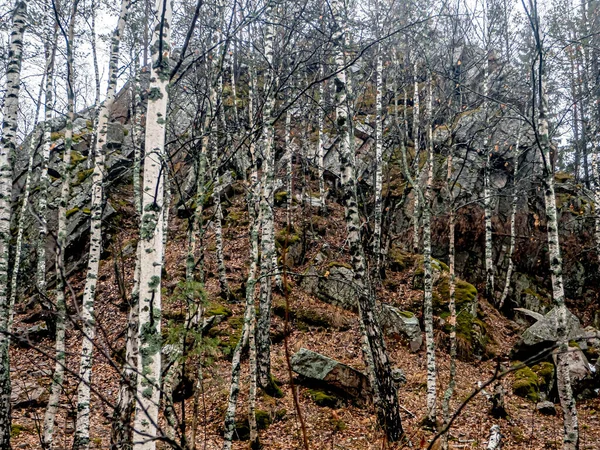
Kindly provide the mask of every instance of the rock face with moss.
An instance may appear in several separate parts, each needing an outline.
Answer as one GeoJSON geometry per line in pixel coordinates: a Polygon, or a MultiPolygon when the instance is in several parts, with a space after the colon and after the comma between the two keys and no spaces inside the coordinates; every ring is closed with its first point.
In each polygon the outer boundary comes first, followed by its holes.
{"type": "Polygon", "coordinates": [[[302,347],[291,359],[292,370],[300,376],[303,382],[321,389],[332,390],[348,397],[362,401],[367,401],[370,397],[370,389],[368,380],[366,375],[359,371],[328,357],[302,347]]]}

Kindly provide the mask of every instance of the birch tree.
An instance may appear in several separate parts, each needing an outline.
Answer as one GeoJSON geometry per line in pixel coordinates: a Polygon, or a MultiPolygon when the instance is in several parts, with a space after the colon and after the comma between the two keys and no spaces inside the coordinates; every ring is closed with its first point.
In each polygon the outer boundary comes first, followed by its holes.
{"type": "Polygon", "coordinates": [[[2,131],[2,137],[0,141],[0,311],[0,450],[10,450],[11,424],[11,390],[8,329],[11,312],[9,308],[9,273],[8,260],[11,235],[10,231],[12,190],[12,169],[11,158],[16,150],[17,138],[17,118],[19,103],[23,42],[26,24],[26,1],[16,1],[14,5],[6,79],[6,96],[4,101],[2,131]]]}
{"type": "Polygon", "coordinates": [[[345,52],[346,46],[346,31],[343,26],[346,22],[343,0],[335,0],[331,3],[333,18],[332,40],[335,53],[335,99],[341,172],[341,180],[345,210],[345,218],[354,271],[354,285],[357,290],[361,327],[364,339],[363,352],[365,356],[377,411],[378,423],[385,431],[388,440],[393,442],[399,440],[404,433],[400,416],[396,388],[392,379],[390,365],[376,309],[374,294],[366,283],[366,263],[361,241],[360,222],[357,199],[354,150],[351,146],[351,140],[349,131],[352,115],[349,110],[345,52]]]}
{"type": "Polygon", "coordinates": [[[132,0],[123,0],[117,26],[112,35],[106,97],[98,111],[97,134],[95,140],[94,156],[95,160],[92,178],[92,186],[90,235],[87,274],[82,303],[82,327],[83,339],[82,343],[77,400],[77,412],[73,450],[88,450],[90,443],[89,429],[90,425],[90,396],[93,344],[96,329],[95,322],[94,305],[100,258],[102,247],[102,221],[104,189],[105,155],[106,150],[105,146],[109,123],[109,113],[115,99],[119,58],[120,43],[132,0]]]}
{"type": "MultiPolygon", "coordinates": [[[[65,35],[64,27],[60,26],[66,44],[67,64],[67,116],[65,128],[64,151],[61,168],[62,174],[61,192],[58,207],[58,217],[56,245],[56,269],[55,312],[56,317],[55,346],[55,365],[47,408],[44,416],[42,440],[42,448],[47,449],[53,448],[54,430],[55,422],[63,387],[66,363],[65,332],[66,321],[65,276],[65,257],[67,238],[67,211],[70,194],[71,151],[73,142],[73,122],[75,117],[74,104],[75,99],[74,86],[74,48],[75,25],[79,4],[79,0],[73,0],[71,6],[68,30],[65,35]]],[[[59,19],[57,5],[53,2],[54,12],[59,23],[59,19]]]]}
{"type": "Polygon", "coordinates": [[[172,14],[171,2],[167,0],[157,0],[153,14],[157,17],[152,42],[152,66],[148,97],[146,125],[142,196],[142,214],[140,228],[140,237],[139,326],[139,351],[137,369],[136,407],[134,421],[134,450],[154,450],[156,446],[156,438],[159,433],[158,415],[160,394],[161,356],[161,280],[164,250],[163,245],[163,224],[164,179],[166,167],[165,138],[165,131],[170,71],[169,63],[171,47],[170,39],[172,14]]]}
{"type": "Polygon", "coordinates": [[[537,122],[536,139],[542,167],[542,176],[547,224],[548,253],[550,266],[553,301],[558,312],[557,317],[558,358],[557,367],[557,384],[559,397],[563,413],[563,422],[564,426],[563,445],[563,450],[575,450],[579,448],[579,430],[576,403],[572,389],[570,372],[567,353],[568,349],[567,310],[565,303],[562,260],[559,240],[557,211],[554,182],[554,172],[550,152],[550,145],[547,114],[548,114],[548,94],[546,88],[546,58],[536,0],[529,0],[528,4],[523,3],[533,33],[536,57],[534,63],[536,78],[535,86],[537,103],[537,122]]]}

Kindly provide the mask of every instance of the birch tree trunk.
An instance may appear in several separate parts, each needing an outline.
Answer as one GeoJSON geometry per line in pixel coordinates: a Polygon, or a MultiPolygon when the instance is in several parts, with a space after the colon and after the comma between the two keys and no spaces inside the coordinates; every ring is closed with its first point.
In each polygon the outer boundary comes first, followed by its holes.
{"type": "Polygon", "coordinates": [[[375,155],[375,165],[374,188],[375,192],[374,205],[374,221],[373,244],[373,251],[375,258],[376,273],[378,274],[381,261],[382,209],[382,163],[383,135],[382,112],[383,82],[382,78],[383,74],[383,68],[381,52],[381,46],[376,57],[376,106],[375,129],[376,140],[375,155]]]}
{"type": "Polygon", "coordinates": [[[396,387],[392,379],[390,365],[376,309],[374,295],[366,285],[366,263],[360,235],[360,221],[357,202],[356,182],[353,150],[351,149],[349,128],[352,115],[348,112],[345,61],[346,33],[341,24],[345,23],[343,4],[343,0],[334,0],[331,4],[334,17],[332,36],[335,52],[335,98],[341,171],[341,180],[345,210],[345,219],[348,232],[348,240],[354,268],[354,285],[357,290],[360,318],[365,342],[364,351],[375,399],[379,425],[385,430],[388,441],[395,442],[403,436],[403,430],[399,410],[396,387]]]}
{"type": "Polygon", "coordinates": [[[488,439],[488,443],[486,449],[489,450],[500,450],[502,447],[501,439],[502,435],[500,432],[500,427],[497,425],[493,425],[490,430],[490,434],[488,439]]]}
{"type": "MultiPolygon", "coordinates": [[[[450,352],[450,369],[448,386],[444,394],[442,405],[444,425],[447,426],[450,419],[449,408],[456,382],[456,366],[457,352],[456,329],[456,313],[455,290],[456,285],[455,268],[455,222],[454,201],[451,184],[453,167],[453,149],[450,147],[447,159],[447,191],[449,206],[449,275],[449,296],[450,352]]],[[[448,436],[446,432],[443,438],[443,449],[448,449],[448,436]]]]}
{"type": "Polygon", "coordinates": [[[559,398],[563,411],[564,429],[563,450],[576,450],[579,446],[579,435],[576,402],[573,395],[567,356],[568,348],[567,311],[565,300],[562,270],[562,260],[559,241],[557,212],[554,183],[554,171],[552,165],[547,117],[548,105],[548,97],[546,89],[544,55],[538,29],[539,25],[536,10],[533,22],[537,48],[538,80],[537,88],[539,93],[538,120],[538,145],[540,150],[543,173],[542,181],[544,190],[545,206],[547,221],[548,248],[553,296],[553,301],[558,311],[557,318],[557,336],[559,345],[557,361],[557,382],[559,398]]]}
{"type": "Polygon", "coordinates": [[[423,316],[426,340],[427,366],[427,418],[431,426],[435,426],[436,420],[436,380],[437,374],[435,356],[435,343],[433,325],[433,279],[431,249],[431,218],[433,171],[433,143],[432,128],[433,114],[432,110],[433,104],[433,90],[431,74],[429,74],[428,84],[429,88],[427,110],[427,143],[428,147],[427,158],[427,177],[423,208],[423,253],[424,275],[424,297],[423,316]]]}
{"type": "Polygon", "coordinates": [[[95,336],[95,322],[94,305],[100,258],[102,247],[102,220],[104,193],[105,154],[106,150],[105,145],[109,122],[109,114],[116,95],[117,75],[119,59],[120,43],[132,0],[122,0],[118,23],[111,40],[111,48],[108,73],[108,83],[106,97],[103,103],[99,108],[94,156],[95,160],[92,178],[91,216],[90,227],[90,238],[87,274],[82,303],[82,329],[83,339],[82,343],[77,400],[77,414],[73,446],[73,450],[88,450],[90,443],[89,431],[90,423],[90,393],[92,366],[93,343],[95,336]]]}
{"type": "MultiPolygon", "coordinates": [[[[39,232],[37,248],[36,285],[42,299],[46,296],[46,242],[48,233],[47,218],[47,195],[49,187],[48,165],[50,156],[51,140],[51,122],[53,114],[54,74],[54,66],[57,43],[58,26],[54,20],[54,30],[48,34],[52,37],[45,49],[46,55],[46,74],[44,138],[40,165],[39,186],[40,188],[37,209],[39,220],[39,232]]],[[[47,15],[52,15],[51,11],[47,11],[47,15]]]]}
{"type": "MultiPolygon", "coordinates": [[[[234,350],[232,361],[232,371],[228,401],[224,424],[224,439],[223,450],[231,450],[233,437],[235,429],[235,414],[237,406],[237,399],[240,388],[239,380],[241,367],[241,354],[246,345],[250,343],[250,376],[249,421],[251,425],[251,443],[257,442],[256,423],[254,407],[256,394],[257,377],[255,336],[256,332],[255,289],[257,281],[256,277],[259,261],[259,211],[261,198],[254,144],[251,140],[250,145],[250,152],[252,163],[248,193],[248,211],[250,219],[249,233],[250,243],[250,253],[249,257],[250,263],[246,285],[246,304],[241,336],[234,350]]],[[[249,85],[249,119],[253,124],[254,81],[252,75],[249,85]]]]}
{"type": "MultiPolygon", "coordinates": [[[[419,86],[417,76],[418,66],[418,62],[415,60],[413,71],[414,86],[413,103],[413,123],[412,128],[414,148],[415,168],[415,174],[414,181],[418,184],[413,186],[413,189],[420,189],[419,183],[420,175],[419,161],[420,145],[419,129],[420,115],[420,107],[419,86]]],[[[413,223],[413,253],[417,254],[420,252],[419,225],[420,195],[416,192],[414,200],[413,215],[412,219],[413,223]]]]}
{"type": "Polygon", "coordinates": [[[74,0],[72,4],[68,33],[65,37],[67,50],[67,101],[68,107],[64,143],[64,152],[62,164],[62,178],[61,195],[59,200],[56,251],[56,289],[55,312],[56,316],[55,349],[55,365],[48,403],[44,418],[42,440],[42,449],[53,449],[54,426],[56,414],[58,409],[63,388],[66,361],[65,348],[65,333],[66,313],[65,290],[65,269],[64,265],[66,248],[67,218],[66,214],[70,195],[70,164],[73,134],[74,108],[74,93],[73,89],[74,79],[73,54],[75,23],[78,8],[79,0],[74,0]]]}
{"type": "MultiPolygon", "coordinates": [[[[322,81],[319,85],[318,96],[317,116],[318,126],[317,160],[317,165],[320,199],[320,207],[322,212],[326,212],[324,173],[324,84],[322,81]]],[[[319,69],[319,77],[323,79],[323,65],[321,65],[319,69]]]]}
{"type": "Polygon", "coordinates": [[[17,117],[18,113],[23,41],[26,23],[26,1],[16,1],[13,14],[8,63],[6,75],[6,93],[3,112],[2,135],[0,142],[0,311],[0,450],[10,450],[11,424],[11,405],[10,400],[11,394],[9,348],[10,339],[7,333],[11,312],[9,308],[8,289],[9,263],[8,259],[11,235],[10,231],[12,190],[12,171],[11,158],[16,150],[17,138],[17,117]]]}
{"type": "Polygon", "coordinates": [[[164,250],[163,240],[164,216],[164,179],[166,167],[165,142],[165,131],[170,71],[169,62],[171,45],[170,32],[172,13],[171,2],[167,0],[156,0],[155,14],[159,19],[153,34],[152,45],[152,67],[148,98],[145,141],[145,150],[142,198],[142,214],[140,228],[140,254],[142,259],[140,264],[139,319],[139,351],[137,370],[136,406],[134,420],[134,450],[154,450],[159,429],[158,416],[160,395],[161,357],[161,280],[164,250]]]}
{"type": "Polygon", "coordinates": [[[510,239],[508,255],[507,256],[509,261],[506,276],[505,285],[497,308],[501,311],[508,294],[510,286],[510,282],[514,268],[513,256],[516,242],[516,214],[519,196],[519,192],[517,188],[517,178],[519,167],[519,163],[520,151],[519,153],[520,136],[517,136],[515,151],[513,174],[514,185],[513,188],[513,195],[511,205],[510,232],[510,239]]]}
{"type": "Polygon", "coordinates": [[[268,2],[265,14],[266,25],[264,43],[264,57],[268,68],[265,77],[265,97],[263,109],[262,152],[263,160],[262,189],[260,206],[261,226],[260,296],[256,335],[258,384],[263,390],[273,393],[275,389],[271,375],[270,356],[270,339],[272,278],[274,269],[273,260],[275,256],[273,204],[273,189],[275,156],[273,147],[274,141],[274,132],[272,114],[275,104],[274,92],[275,86],[275,77],[273,65],[273,50],[275,29],[273,22],[273,3],[268,2]]]}
{"type": "MultiPolygon", "coordinates": [[[[42,95],[44,91],[44,82],[45,74],[43,74],[36,103],[36,108],[33,128],[27,148],[29,155],[27,173],[25,183],[23,189],[22,201],[18,217],[17,230],[17,234],[10,286],[9,307],[8,305],[9,314],[7,328],[9,334],[11,334],[14,315],[14,307],[17,295],[20,266],[22,255],[22,248],[24,229],[31,190],[31,181],[33,174],[33,166],[35,157],[38,138],[36,129],[38,125],[39,107],[40,109],[42,95]]],[[[40,130],[41,137],[43,138],[43,132],[40,130]]]]}

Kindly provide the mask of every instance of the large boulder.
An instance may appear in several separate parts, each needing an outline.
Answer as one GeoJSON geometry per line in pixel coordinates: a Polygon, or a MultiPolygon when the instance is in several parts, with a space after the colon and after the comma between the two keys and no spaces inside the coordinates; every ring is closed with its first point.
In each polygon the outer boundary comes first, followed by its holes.
{"type": "MultiPolygon", "coordinates": [[[[554,346],[557,341],[557,307],[549,312],[540,320],[525,330],[513,348],[512,353],[513,358],[520,359],[524,359],[539,353],[554,346]]],[[[568,340],[579,340],[587,335],[582,327],[578,318],[567,310],[567,336],[568,340]]]]}
{"type": "Polygon", "coordinates": [[[399,310],[398,308],[385,304],[381,306],[380,316],[381,324],[386,334],[398,337],[399,335],[408,339],[411,351],[416,352],[421,348],[423,342],[421,329],[419,321],[413,313],[399,310]]]}
{"type": "MultiPolygon", "coordinates": [[[[590,398],[595,397],[594,389],[597,388],[593,370],[594,366],[590,365],[586,357],[580,348],[574,346],[570,346],[568,351],[564,355],[567,361],[573,392],[580,398],[590,398]]],[[[558,348],[553,353],[552,357],[555,365],[558,363],[558,348]]]]}
{"type": "Polygon", "coordinates": [[[361,372],[333,359],[302,347],[299,351],[292,356],[291,361],[292,370],[300,376],[301,380],[307,384],[323,389],[334,391],[347,397],[362,401],[367,401],[370,396],[370,386],[366,375],[361,372]]]}

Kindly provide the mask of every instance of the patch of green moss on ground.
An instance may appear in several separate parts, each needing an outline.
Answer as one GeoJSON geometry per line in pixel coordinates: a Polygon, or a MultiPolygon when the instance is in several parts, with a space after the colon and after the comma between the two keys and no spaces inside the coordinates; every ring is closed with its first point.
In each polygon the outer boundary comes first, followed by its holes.
{"type": "Polygon", "coordinates": [[[208,316],[222,315],[226,317],[230,317],[232,314],[232,310],[220,304],[216,303],[212,303],[207,306],[207,307],[205,311],[205,315],[208,316]]]}
{"type": "Polygon", "coordinates": [[[389,267],[391,271],[398,272],[402,272],[408,268],[412,267],[412,259],[411,255],[401,250],[396,248],[392,248],[388,253],[389,263],[389,267]]]}
{"type": "Polygon", "coordinates": [[[77,186],[81,185],[84,181],[92,175],[94,171],[93,167],[92,169],[88,169],[80,171],[76,174],[75,180],[73,184],[73,186],[77,186]]]}
{"type": "Polygon", "coordinates": [[[324,407],[336,408],[339,403],[339,399],[335,396],[328,393],[324,391],[316,389],[309,389],[308,393],[315,404],[319,406],[324,407]]]}
{"type": "Polygon", "coordinates": [[[22,432],[26,432],[29,431],[29,428],[23,425],[15,423],[14,422],[11,426],[11,432],[10,434],[11,438],[15,438],[19,436],[22,432]]]}
{"type": "Polygon", "coordinates": [[[71,151],[71,165],[74,166],[78,164],[78,163],[87,159],[87,158],[77,151],[71,151]]]}
{"type": "MultiPolygon", "coordinates": [[[[472,284],[460,279],[456,279],[455,286],[455,302],[457,311],[467,308],[475,301],[478,293],[476,288],[472,284]]],[[[443,311],[448,311],[448,303],[450,299],[449,284],[449,277],[444,275],[437,287],[439,297],[434,297],[434,310],[443,311]]]]}
{"type": "Polygon", "coordinates": [[[539,394],[540,392],[538,375],[529,367],[524,367],[514,372],[514,380],[512,385],[512,389],[514,394],[534,402],[539,401],[539,394]]]}

